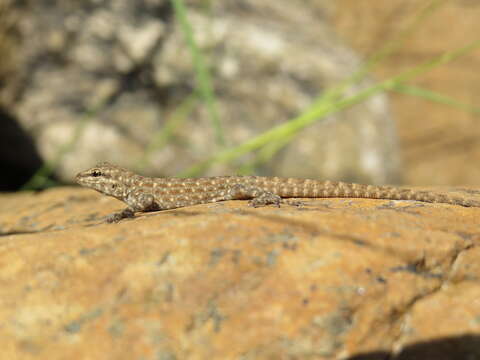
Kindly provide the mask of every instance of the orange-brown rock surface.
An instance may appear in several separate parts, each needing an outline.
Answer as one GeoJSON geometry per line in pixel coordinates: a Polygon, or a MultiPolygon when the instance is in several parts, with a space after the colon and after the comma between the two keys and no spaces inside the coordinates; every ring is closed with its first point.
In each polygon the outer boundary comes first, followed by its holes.
{"type": "MultiPolygon", "coordinates": [[[[38,193],[2,194],[0,198],[0,359],[7,359],[383,359],[395,353],[402,359],[450,359],[452,354],[480,355],[476,334],[480,334],[480,209],[405,201],[350,199],[306,199],[302,207],[293,206],[250,208],[245,201],[232,201],[140,215],[116,224],[101,223],[101,218],[125,205],[87,189],[59,188],[38,193]]],[[[480,199],[480,190],[457,190],[457,194],[480,199]]]]}

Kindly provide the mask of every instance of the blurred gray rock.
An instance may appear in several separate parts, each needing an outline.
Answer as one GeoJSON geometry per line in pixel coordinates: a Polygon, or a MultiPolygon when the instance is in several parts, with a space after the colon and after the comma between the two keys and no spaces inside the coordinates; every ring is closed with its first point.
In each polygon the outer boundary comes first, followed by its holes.
{"type": "MultiPolygon", "coordinates": [[[[80,121],[91,114],[91,118],[71,150],[60,159],[59,176],[68,181],[79,170],[104,160],[134,169],[174,111],[191,95],[195,88],[195,75],[190,54],[180,27],[168,0],[116,0],[64,1],[30,0],[19,6],[22,14],[18,27],[21,39],[17,69],[0,93],[3,104],[20,119],[22,125],[36,140],[43,157],[50,160],[56,157],[59,147],[72,140],[80,121]]],[[[323,91],[349,76],[361,64],[356,54],[337,39],[328,24],[330,1],[226,0],[213,2],[188,1],[188,14],[199,46],[205,55],[214,83],[218,111],[228,145],[238,144],[301,113],[323,91]]],[[[399,181],[399,155],[395,128],[385,95],[378,95],[357,106],[329,117],[306,129],[271,160],[255,169],[256,174],[337,179],[373,183],[394,183],[399,181]]],[[[206,107],[198,101],[183,123],[175,129],[170,142],[165,146],[149,152],[149,162],[143,173],[151,175],[173,175],[219,151],[206,107]]],[[[237,171],[233,165],[216,165],[207,174],[227,174],[237,171]]],[[[365,80],[358,88],[349,90],[349,96],[370,83],[365,80]]],[[[242,160],[253,160],[250,154],[242,160]]]]}

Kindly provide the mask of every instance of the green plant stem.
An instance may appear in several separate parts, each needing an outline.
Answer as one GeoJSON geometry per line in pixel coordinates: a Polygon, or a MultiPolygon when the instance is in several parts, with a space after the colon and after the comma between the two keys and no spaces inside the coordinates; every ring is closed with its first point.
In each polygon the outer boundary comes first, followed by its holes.
{"type": "Polygon", "coordinates": [[[192,167],[186,171],[180,174],[180,176],[196,176],[204,171],[215,163],[224,163],[232,160],[246,153],[256,150],[272,141],[275,141],[298,131],[328,115],[359,103],[372,96],[380,92],[394,88],[398,84],[411,80],[420,75],[438,66],[448,63],[480,46],[480,40],[476,40],[463,47],[456,50],[445,53],[416,67],[407,70],[398,75],[363,90],[353,96],[339,100],[333,103],[321,102],[317,102],[308,110],[299,116],[286,123],[277,126],[269,130],[238,146],[224,150],[208,159],[192,167]]]}
{"type": "Polygon", "coordinates": [[[212,83],[207,66],[206,66],[202,55],[194,39],[194,33],[187,16],[186,9],[182,0],[171,0],[177,18],[180,24],[186,40],[186,42],[191,54],[193,63],[195,70],[198,88],[199,92],[207,107],[209,115],[215,134],[217,144],[221,147],[225,147],[225,140],[221,124],[216,105],[216,100],[213,89],[212,83]]]}

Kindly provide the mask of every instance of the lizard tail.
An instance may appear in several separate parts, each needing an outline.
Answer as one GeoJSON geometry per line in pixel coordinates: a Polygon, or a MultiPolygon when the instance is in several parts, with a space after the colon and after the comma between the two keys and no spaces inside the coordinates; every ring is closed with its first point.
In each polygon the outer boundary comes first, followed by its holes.
{"type": "Polygon", "coordinates": [[[411,200],[432,203],[441,203],[457,205],[468,207],[480,207],[480,201],[453,196],[431,191],[426,191],[386,186],[379,186],[327,181],[323,182],[312,180],[296,179],[290,180],[286,183],[279,184],[276,188],[274,192],[282,197],[328,198],[338,197],[339,198],[364,198],[394,200],[411,200]]]}

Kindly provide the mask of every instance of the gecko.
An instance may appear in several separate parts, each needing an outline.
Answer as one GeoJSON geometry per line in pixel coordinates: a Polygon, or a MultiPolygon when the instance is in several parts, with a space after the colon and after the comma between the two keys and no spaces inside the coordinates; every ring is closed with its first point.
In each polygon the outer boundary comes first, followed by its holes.
{"type": "Polygon", "coordinates": [[[441,203],[471,207],[480,207],[480,201],[470,200],[429,191],[414,190],[390,186],[381,186],[307,179],[257,176],[221,176],[194,178],[177,178],[169,177],[161,178],[145,177],[123,168],[105,162],[77,174],[75,179],[78,184],[122,201],[128,205],[124,210],[107,216],[106,222],[117,222],[122,219],[134,217],[135,212],[157,211],[228,200],[250,200],[249,205],[255,207],[270,205],[279,206],[284,198],[359,198],[397,200],[408,200],[432,203],[441,203]]]}

